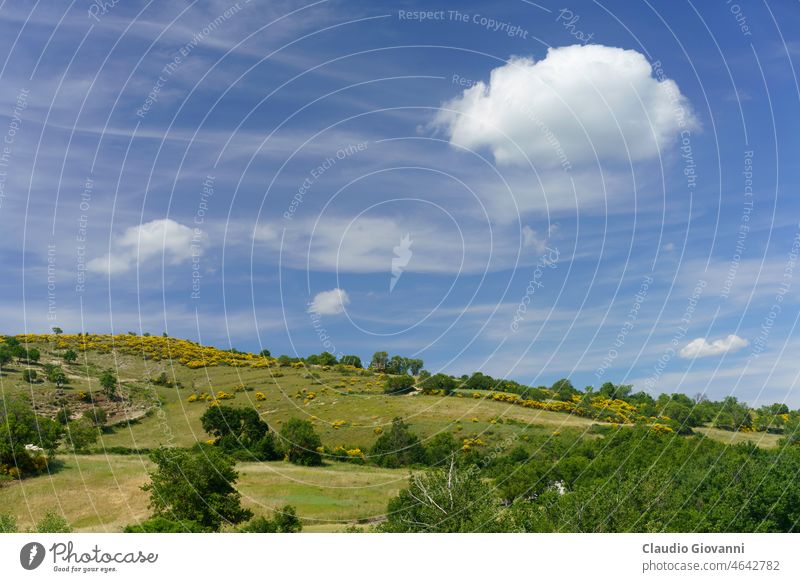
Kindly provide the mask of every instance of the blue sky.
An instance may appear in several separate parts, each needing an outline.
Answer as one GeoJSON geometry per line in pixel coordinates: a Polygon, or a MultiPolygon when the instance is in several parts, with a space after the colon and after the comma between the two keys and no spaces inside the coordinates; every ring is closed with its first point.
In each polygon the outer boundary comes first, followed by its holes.
{"type": "Polygon", "coordinates": [[[622,381],[656,393],[678,391],[800,405],[794,361],[800,285],[797,145],[799,14],[794,3],[582,2],[427,3],[405,2],[240,2],[6,2],[0,5],[0,133],[4,142],[0,170],[1,325],[4,332],[42,332],[56,324],[70,331],[163,332],[225,347],[302,355],[327,350],[369,357],[377,349],[423,358],[429,369],[459,374],[478,370],[536,385],[567,376],[580,386],[622,381]]]}

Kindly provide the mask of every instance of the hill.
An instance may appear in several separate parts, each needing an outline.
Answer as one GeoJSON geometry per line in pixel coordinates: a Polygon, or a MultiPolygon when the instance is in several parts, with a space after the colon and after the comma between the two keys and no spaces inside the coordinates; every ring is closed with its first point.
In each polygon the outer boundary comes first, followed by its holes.
{"type": "MultiPolygon", "coordinates": [[[[151,465],[146,452],[161,446],[190,447],[210,441],[199,420],[210,405],[251,408],[276,431],[291,418],[309,419],[328,451],[349,451],[359,464],[344,463],[329,455],[323,468],[297,467],[284,462],[257,463],[245,459],[239,463],[240,489],[247,507],[271,509],[288,503],[297,507],[308,529],[336,529],[348,524],[381,520],[388,500],[405,484],[409,470],[365,466],[366,452],[398,416],[408,423],[424,444],[435,443],[438,434],[453,435],[463,449],[478,448],[484,453],[501,455],[513,447],[545,443],[556,438],[568,441],[594,439],[620,425],[642,424],[657,432],[673,433],[674,419],[621,399],[577,391],[557,399],[557,389],[520,390],[512,383],[471,389],[469,379],[462,379],[455,390],[431,390],[398,395],[384,393],[388,374],[349,365],[326,365],[218,349],[175,338],[132,335],[20,335],[0,341],[0,349],[15,356],[2,366],[1,386],[4,403],[18,397],[30,403],[38,416],[74,422],[102,410],[102,430],[97,441],[77,454],[66,440],[58,451],[58,458],[41,475],[8,483],[0,497],[0,514],[13,513],[21,526],[31,524],[48,508],[57,507],[78,530],[114,531],[147,515],[146,495],[141,490],[151,465]],[[104,387],[103,374],[111,374],[113,388],[104,387]]],[[[721,442],[751,442],[763,447],[775,447],[780,436],[774,432],[746,430],[729,431],[701,425],[694,430],[721,442]]]]}

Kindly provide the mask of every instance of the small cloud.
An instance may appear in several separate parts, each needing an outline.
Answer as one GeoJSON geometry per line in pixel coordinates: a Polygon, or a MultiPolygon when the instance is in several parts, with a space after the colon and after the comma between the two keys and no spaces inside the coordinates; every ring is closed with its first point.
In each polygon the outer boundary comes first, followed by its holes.
{"type": "Polygon", "coordinates": [[[347,292],[342,289],[336,288],[331,290],[322,292],[316,294],[308,309],[308,313],[315,313],[321,315],[335,315],[344,312],[345,308],[350,302],[347,292]]]}
{"type": "Polygon", "coordinates": [[[138,264],[143,264],[147,259],[162,258],[166,264],[177,264],[190,258],[193,251],[200,252],[202,242],[195,239],[193,229],[170,219],[157,219],[128,229],[112,243],[112,251],[107,255],[90,260],[86,265],[90,271],[109,274],[126,272],[138,264]]]}
{"type": "Polygon", "coordinates": [[[681,358],[695,358],[719,355],[725,353],[738,351],[749,345],[748,340],[732,334],[724,338],[709,342],[706,338],[697,338],[688,343],[680,352],[681,358]]]}
{"type": "Polygon", "coordinates": [[[663,246],[663,250],[667,252],[673,252],[677,246],[673,243],[671,242],[664,245],[663,246]]]}
{"type": "Polygon", "coordinates": [[[545,237],[540,237],[537,231],[533,229],[529,226],[525,225],[522,230],[523,246],[527,248],[533,248],[536,252],[540,253],[544,251],[546,246],[547,240],[545,237]]]}

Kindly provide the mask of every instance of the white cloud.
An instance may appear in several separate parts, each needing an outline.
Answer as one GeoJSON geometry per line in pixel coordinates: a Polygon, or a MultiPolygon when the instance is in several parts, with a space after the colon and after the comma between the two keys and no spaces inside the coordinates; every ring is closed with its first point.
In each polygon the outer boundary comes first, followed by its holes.
{"type": "Polygon", "coordinates": [[[693,358],[719,355],[725,353],[738,351],[750,344],[747,340],[736,335],[732,334],[723,338],[709,342],[706,338],[697,338],[693,340],[681,349],[680,354],[681,358],[693,358]]]}
{"type": "Polygon", "coordinates": [[[529,159],[536,165],[568,165],[600,159],[639,160],[657,157],[660,148],[672,140],[681,127],[693,128],[698,125],[688,103],[675,82],[669,79],[659,80],[652,76],[652,68],[643,55],[636,51],[598,45],[575,45],[549,49],[545,58],[537,62],[530,58],[514,57],[506,64],[493,70],[488,83],[480,82],[464,91],[462,95],[446,103],[433,121],[433,126],[443,128],[453,144],[468,148],[489,147],[498,163],[527,164],[529,159]]]}
{"type": "Polygon", "coordinates": [[[527,248],[531,248],[538,253],[544,252],[547,242],[547,238],[539,236],[538,232],[527,225],[522,228],[523,246],[527,248]]]}
{"type": "Polygon", "coordinates": [[[317,293],[312,301],[308,310],[311,313],[316,313],[320,315],[335,315],[343,312],[346,305],[350,303],[349,296],[345,290],[339,288],[335,288],[331,290],[317,293]]]}
{"type": "MultiPolygon", "coordinates": [[[[193,229],[170,219],[157,219],[128,229],[112,243],[112,251],[107,255],[90,260],[86,267],[91,271],[111,274],[125,272],[149,259],[157,258],[160,262],[162,256],[166,264],[177,264],[190,258],[192,250],[193,229]]],[[[201,245],[195,245],[198,250],[201,245]]]]}

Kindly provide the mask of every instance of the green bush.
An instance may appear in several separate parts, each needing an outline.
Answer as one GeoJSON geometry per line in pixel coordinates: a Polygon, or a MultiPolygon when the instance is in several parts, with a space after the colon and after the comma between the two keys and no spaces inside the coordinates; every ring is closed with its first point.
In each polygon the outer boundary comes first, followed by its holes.
{"type": "Polygon", "coordinates": [[[209,531],[196,522],[172,520],[164,517],[154,517],[137,524],[133,524],[126,526],[123,530],[124,533],[201,533],[209,531]]]}
{"type": "Polygon", "coordinates": [[[418,437],[409,431],[409,427],[401,418],[395,418],[389,431],[380,435],[369,452],[369,459],[382,467],[393,468],[424,463],[426,458],[425,451],[421,445],[418,437]]]}
{"type": "Polygon", "coordinates": [[[285,451],[287,460],[298,465],[315,466],[322,464],[322,458],[319,451],[322,447],[321,439],[315,431],[312,425],[309,421],[293,418],[284,424],[280,431],[281,443],[285,451]]]}
{"type": "Polygon", "coordinates": [[[405,375],[393,376],[388,376],[385,381],[384,388],[384,392],[387,394],[397,395],[402,394],[406,394],[414,390],[415,379],[411,376],[404,374],[405,375]]]}

